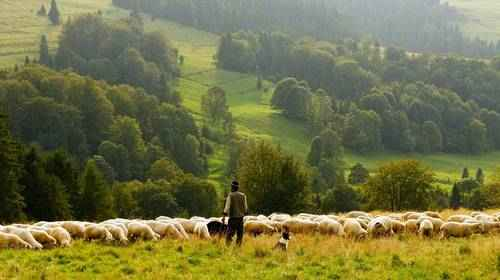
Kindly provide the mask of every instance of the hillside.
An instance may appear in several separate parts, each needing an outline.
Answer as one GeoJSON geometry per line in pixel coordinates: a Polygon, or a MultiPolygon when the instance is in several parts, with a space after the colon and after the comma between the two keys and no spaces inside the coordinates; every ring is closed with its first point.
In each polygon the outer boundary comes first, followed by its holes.
{"type": "Polygon", "coordinates": [[[493,0],[477,0],[473,1],[469,0],[447,0],[441,2],[447,2],[452,6],[458,8],[459,12],[465,16],[465,20],[462,22],[462,26],[465,32],[471,36],[477,36],[482,39],[486,40],[497,41],[500,37],[500,2],[493,0]]]}
{"type": "MultiPolygon", "coordinates": [[[[160,31],[178,48],[181,55],[185,56],[185,63],[181,66],[182,74],[176,87],[183,97],[183,103],[195,116],[198,121],[202,120],[200,114],[200,97],[212,86],[217,85],[226,90],[230,109],[235,118],[238,134],[270,140],[282,146],[285,150],[304,158],[308,151],[311,137],[301,123],[291,122],[270,108],[269,103],[273,84],[266,82],[263,91],[256,90],[256,76],[216,69],[213,59],[218,41],[218,36],[213,34],[159,19],[153,21],[147,16],[145,22],[146,29],[160,31]]],[[[45,33],[49,35],[49,44],[53,50],[60,28],[50,26],[48,20],[34,16],[40,2],[31,0],[20,5],[17,1],[7,1],[2,9],[4,24],[0,26],[0,34],[5,34],[0,47],[0,65],[4,67],[23,62],[26,55],[36,58],[39,36],[45,33]]],[[[464,166],[475,168],[481,167],[487,172],[497,165],[498,152],[479,156],[453,155],[439,154],[426,156],[417,154],[381,153],[364,156],[347,152],[346,160],[349,165],[360,161],[372,170],[385,161],[406,158],[415,158],[434,168],[443,182],[456,180],[464,166]]],[[[79,14],[101,10],[106,18],[114,18],[126,15],[126,11],[111,6],[111,1],[103,1],[87,0],[83,1],[61,0],[59,4],[62,13],[65,18],[79,14]]],[[[217,147],[216,152],[210,159],[210,178],[217,182],[220,178],[221,172],[227,159],[227,152],[224,147],[217,147]]]]}

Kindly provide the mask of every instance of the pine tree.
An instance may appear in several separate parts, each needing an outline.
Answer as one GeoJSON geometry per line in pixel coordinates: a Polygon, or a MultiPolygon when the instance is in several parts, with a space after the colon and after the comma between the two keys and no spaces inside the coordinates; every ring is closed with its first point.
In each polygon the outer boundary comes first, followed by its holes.
{"type": "Polygon", "coordinates": [[[25,56],[25,65],[29,65],[30,64],[30,60],[29,56],[25,56]]]}
{"type": "Polygon", "coordinates": [[[48,44],[46,35],[42,35],[40,43],[39,58],[39,63],[46,66],[50,66],[51,59],[50,57],[48,44]]]}
{"type": "Polygon", "coordinates": [[[477,181],[482,184],[484,183],[484,181],[485,177],[482,169],[480,168],[478,168],[476,172],[476,181],[477,181]]]}
{"type": "Polygon", "coordinates": [[[469,172],[467,167],[466,166],[463,170],[462,175],[462,179],[470,178],[469,177],[469,172]]]}
{"type": "Polygon", "coordinates": [[[50,10],[48,14],[48,16],[50,20],[53,25],[59,25],[60,23],[60,13],[58,9],[57,4],[55,0],[52,0],[50,10]]]}
{"type": "Polygon", "coordinates": [[[24,218],[23,208],[25,207],[24,200],[21,194],[22,186],[17,183],[22,171],[19,160],[21,151],[19,146],[13,139],[10,134],[7,122],[7,117],[4,115],[0,115],[0,178],[2,178],[0,181],[0,222],[13,222],[24,218]]]}
{"type": "Polygon", "coordinates": [[[453,186],[450,198],[450,207],[453,209],[457,209],[461,206],[461,202],[460,191],[458,185],[455,183],[453,186]]]}
{"type": "Polygon", "coordinates": [[[37,15],[40,16],[47,16],[47,12],[44,4],[42,4],[40,9],[38,10],[37,15]]]}
{"type": "Polygon", "coordinates": [[[93,221],[105,219],[111,217],[113,213],[113,203],[111,189],[107,184],[104,177],[99,170],[94,160],[89,160],[86,165],[85,169],[80,179],[81,187],[83,191],[82,195],[82,199],[80,207],[81,217],[88,220],[93,220],[93,221]]]}

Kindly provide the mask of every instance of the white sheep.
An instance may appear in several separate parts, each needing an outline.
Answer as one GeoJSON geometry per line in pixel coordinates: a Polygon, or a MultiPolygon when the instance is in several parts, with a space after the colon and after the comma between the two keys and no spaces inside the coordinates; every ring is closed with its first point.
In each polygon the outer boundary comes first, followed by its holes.
{"type": "Polygon", "coordinates": [[[257,236],[261,234],[272,234],[278,231],[272,226],[268,223],[263,221],[258,220],[254,220],[252,221],[248,221],[244,223],[244,232],[252,235],[257,236]]]}
{"type": "Polygon", "coordinates": [[[366,238],[368,232],[364,229],[362,227],[358,220],[356,219],[349,218],[344,220],[343,229],[346,237],[358,240],[366,238]]]}
{"type": "Polygon", "coordinates": [[[27,249],[31,249],[33,248],[30,244],[26,242],[16,235],[2,232],[0,232],[0,248],[14,248],[23,249],[21,248],[27,249]]]}
{"type": "Polygon", "coordinates": [[[430,220],[426,219],[425,219],[421,221],[419,225],[418,233],[422,238],[425,237],[432,237],[434,228],[433,224],[430,220]]]}
{"type": "Polygon", "coordinates": [[[33,249],[43,249],[43,245],[38,242],[33,236],[28,229],[20,228],[13,226],[5,226],[2,231],[5,233],[12,234],[17,236],[27,243],[31,245],[33,249]]]}
{"type": "Polygon", "coordinates": [[[144,240],[151,240],[155,241],[159,240],[160,236],[153,231],[149,226],[143,223],[139,222],[132,222],[128,224],[128,238],[134,240],[140,238],[144,240]]]}
{"type": "Polygon", "coordinates": [[[71,245],[72,241],[72,240],[71,236],[67,230],[61,227],[49,227],[51,228],[46,228],[45,231],[57,241],[57,245],[63,247],[67,247],[71,245]]]}
{"type": "Polygon", "coordinates": [[[107,242],[111,242],[114,241],[113,236],[105,226],[96,224],[92,224],[85,227],[84,232],[84,239],[87,241],[92,241],[94,240],[107,242]]]}
{"type": "Polygon", "coordinates": [[[194,229],[193,234],[197,237],[201,239],[208,240],[212,239],[211,238],[206,222],[198,222],[197,224],[196,222],[194,229]]]}
{"type": "Polygon", "coordinates": [[[447,222],[442,225],[440,229],[441,233],[442,233],[441,238],[458,237],[469,237],[474,233],[480,232],[484,230],[482,224],[478,223],[474,224],[470,223],[447,222]]]}
{"type": "Polygon", "coordinates": [[[344,230],[342,225],[338,222],[329,218],[323,218],[319,223],[319,231],[321,234],[343,236],[344,234],[344,230]]]}

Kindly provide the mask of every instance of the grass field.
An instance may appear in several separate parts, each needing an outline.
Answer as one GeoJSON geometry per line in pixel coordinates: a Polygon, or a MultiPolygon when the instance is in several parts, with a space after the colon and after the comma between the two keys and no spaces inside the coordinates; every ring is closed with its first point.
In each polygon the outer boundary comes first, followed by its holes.
{"type": "Polygon", "coordinates": [[[370,240],[357,242],[335,237],[325,237],[319,236],[294,236],[287,253],[271,250],[279,236],[254,238],[246,237],[242,249],[238,250],[232,247],[226,248],[222,242],[194,240],[184,242],[167,240],[156,243],[137,243],[128,247],[120,248],[96,244],[88,244],[78,240],[72,247],[45,251],[22,251],[0,250],[0,279],[253,279],[429,279],[498,279],[500,275],[500,241],[497,237],[475,236],[470,239],[434,240],[422,240],[414,236],[403,236],[387,239],[370,240]]]}
{"type": "Polygon", "coordinates": [[[494,0],[445,0],[441,2],[447,2],[452,6],[457,7],[462,14],[467,18],[463,24],[464,31],[470,35],[479,37],[486,40],[496,41],[500,39],[500,1],[494,0]]]}

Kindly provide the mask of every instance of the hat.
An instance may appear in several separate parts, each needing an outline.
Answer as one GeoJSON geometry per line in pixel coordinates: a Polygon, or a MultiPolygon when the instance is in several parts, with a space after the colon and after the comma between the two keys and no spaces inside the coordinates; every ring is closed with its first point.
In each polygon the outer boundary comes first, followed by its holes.
{"type": "Polygon", "coordinates": [[[239,183],[236,181],[232,181],[231,186],[233,188],[239,188],[239,183]]]}

